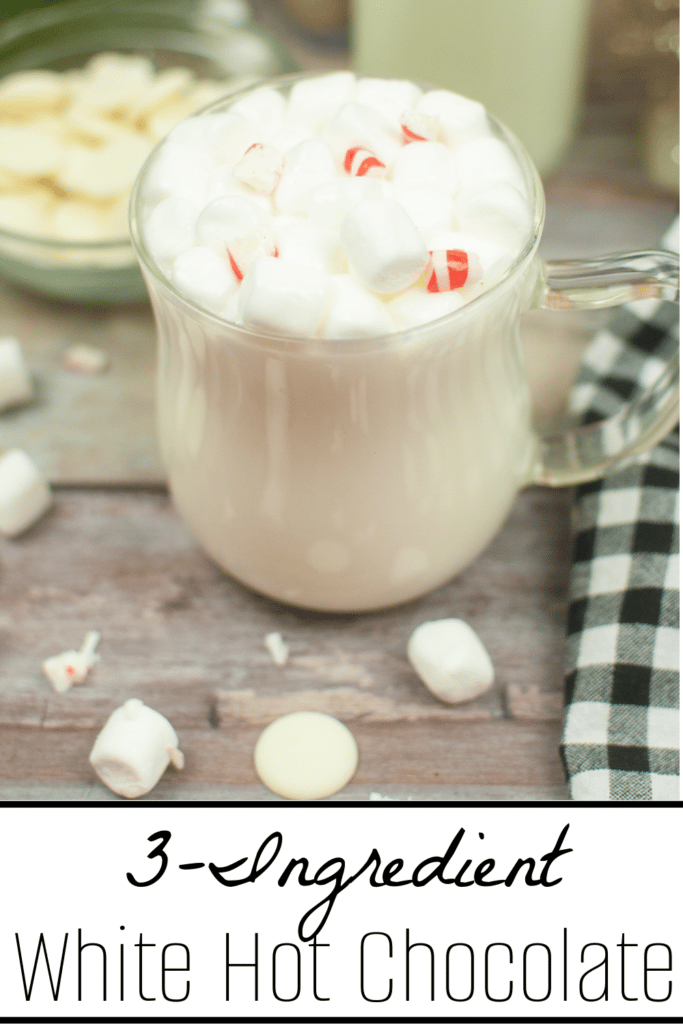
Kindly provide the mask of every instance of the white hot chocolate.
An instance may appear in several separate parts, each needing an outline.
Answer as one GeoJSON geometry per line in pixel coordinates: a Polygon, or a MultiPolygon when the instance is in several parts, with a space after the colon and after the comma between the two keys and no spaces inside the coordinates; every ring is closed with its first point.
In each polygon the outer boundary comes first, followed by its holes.
{"type": "Polygon", "coordinates": [[[469,564],[501,526],[535,459],[528,390],[517,325],[535,277],[535,186],[533,169],[488,119],[482,105],[443,90],[424,90],[410,82],[360,79],[342,72],[254,90],[176,127],[144,169],[136,190],[133,230],[159,327],[158,419],[160,440],[174,498],[184,518],[209,554],[236,578],[277,599],[312,608],[353,611],[386,606],[422,594],[469,564]]]}

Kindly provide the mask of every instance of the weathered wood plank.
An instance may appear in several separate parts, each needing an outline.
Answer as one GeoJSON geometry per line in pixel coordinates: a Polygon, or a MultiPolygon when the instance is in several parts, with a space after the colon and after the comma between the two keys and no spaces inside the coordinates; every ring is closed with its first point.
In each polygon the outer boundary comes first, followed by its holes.
{"type": "Polygon", "coordinates": [[[0,542],[0,710],[3,794],[54,784],[88,785],[87,757],[93,738],[111,711],[129,697],[137,695],[166,715],[194,745],[186,773],[163,782],[159,795],[198,792],[203,787],[255,785],[250,752],[261,727],[276,715],[305,705],[326,707],[351,723],[362,747],[362,763],[353,785],[381,786],[562,786],[557,752],[559,723],[547,714],[546,701],[560,706],[568,552],[568,495],[534,488],[521,495],[505,528],[474,566],[450,583],[410,605],[366,615],[332,615],[300,611],[271,602],[230,579],[203,555],[162,492],[81,491],[59,490],[51,513],[20,539],[0,542]],[[461,707],[447,707],[428,694],[408,663],[405,646],[412,630],[423,620],[450,616],[465,617],[483,638],[497,669],[497,682],[490,693],[461,707]],[[100,660],[85,684],[62,695],[54,694],[40,669],[43,658],[79,644],[91,627],[101,630],[100,660]],[[287,665],[276,666],[263,645],[264,636],[275,629],[281,631],[291,648],[287,665]],[[536,711],[518,697],[526,687],[542,695],[536,711]]]}

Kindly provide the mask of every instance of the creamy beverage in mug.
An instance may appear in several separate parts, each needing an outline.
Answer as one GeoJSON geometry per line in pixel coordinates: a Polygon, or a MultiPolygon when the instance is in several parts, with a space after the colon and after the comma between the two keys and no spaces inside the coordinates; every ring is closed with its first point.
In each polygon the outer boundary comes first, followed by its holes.
{"type": "Polygon", "coordinates": [[[676,297],[677,271],[672,254],[651,252],[545,265],[536,256],[545,211],[541,183],[523,148],[476,103],[409,83],[388,83],[343,74],[286,78],[228,97],[171,133],[140,173],[132,201],[131,230],[158,324],[158,425],[161,450],[175,504],[206,552],[234,577],[277,600],[320,610],[362,611],[407,601],[446,581],[476,558],[504,522],[519,489],[530,483],[569,484],[595,477],[655,443],[676,422],[675,366],[617,420],[550,438],[540,438],[532,426],[527,372],[520,343],[519,318],[531,306],[591,307],[647,296],[676,297]]]}

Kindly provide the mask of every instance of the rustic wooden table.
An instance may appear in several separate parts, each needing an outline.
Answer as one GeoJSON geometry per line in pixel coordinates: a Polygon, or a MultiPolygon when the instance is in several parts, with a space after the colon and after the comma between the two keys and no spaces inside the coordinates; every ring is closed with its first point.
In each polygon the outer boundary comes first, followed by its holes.
{"type": "MultiPolygon", "coordinates": [[[[118,800],[96,780],[87,760],[94,738],[112,709],[136,695],[169,717],[178,732],[187,763],[183,773],[169,769],[150,797],[163,801],[272,799],[255,775],[251,751],[261,728],[276,715],[302,707],[331,711],[348,723],[358,740],[361,761],[353,781],[336,799],[506,800],[562,800],[568,798],[558,752],[561,723],[565,609],[569,564],[570,494],[531,488],[520,496],[502,533],[470,569],[447,585],[410,605],[376,614],[345,616],[299,612],[266,600],[232,581],[206,558],[176,514],[166,492],[154,435],[154,327],[148,305],[89,310],[45,300],[0,283],[0,335],[19,336],[37,385],[34,403],[0,416],[0,444],[26,449],[52,481],[56,494],[54,509],[22,538],[0,541],[0,798],[6,800],[118,800]],[[450,708],[433,699],[416,678],[406,658],[406,639],[421,620],[447,616],[466,618],[481,636],[498,671],[494,690],[472,703],[450,708]],[[78,645],[92,627],[101,631],[100,661],[85,685],[56,695],[40,671],[43,658],[78,645]],[[62,350],[77,341],[89,342],[109,353],[110,369],[100,376],[77,375],[62,368],[62,350]],[[264,649],[263,637],[278,629],[291,647],[289,663],[278,668],[264,649]]],[[[637,143],[616,110],[591,113],[561,172],[547,183],[548,216],[542,251],[548,258],[654,246],[675,214],[675,200],[647,184],[639,168],[637,143]]],[[[532,313],[524,326],[537,414],[543,420],[561,415],[567,388],[585,342],[607,314],[584,316],[532,313]]]]}

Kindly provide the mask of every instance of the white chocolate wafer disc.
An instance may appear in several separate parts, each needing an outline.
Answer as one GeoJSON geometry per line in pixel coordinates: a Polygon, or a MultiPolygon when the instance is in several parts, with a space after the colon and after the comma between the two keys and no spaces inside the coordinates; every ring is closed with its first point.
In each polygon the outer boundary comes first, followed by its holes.
{"type": "Polygon", "coordinates": [[[261,733],[255,747],[254,760],[256,771],[264,785],[280,796],[295,800],[313,800],[325,798],[339,791],[351,780],[358,763],[357,744],[350,730],[337,719],[324,713],[300,711],[276,719],[261,733]]]}

